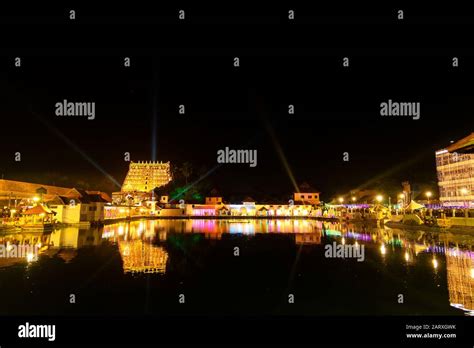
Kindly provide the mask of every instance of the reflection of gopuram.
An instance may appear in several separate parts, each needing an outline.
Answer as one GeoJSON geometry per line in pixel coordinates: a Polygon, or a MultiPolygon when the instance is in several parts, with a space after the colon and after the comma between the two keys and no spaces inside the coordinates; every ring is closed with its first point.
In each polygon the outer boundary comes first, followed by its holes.
{"type": "Polygon", "coordinates": [[[462,310],[468,311],[467,315],[474,315],[474,254],[468,251],[468,252],[456,250],[449,250],[446,252],[447,270],[447,277],[449,293],[449,297],[451,305],[462,310]]]}
{"type": "Polygon", "coordinates": [[[166,269],[166,265],[168,258],[168,254],[163,247],[154,246],[141,240],[135,240],[131,241],[118,241],[120,254],[121,254],[123,262],[124,273],[132,272],[133,273],[165,273],[166,269]]]}

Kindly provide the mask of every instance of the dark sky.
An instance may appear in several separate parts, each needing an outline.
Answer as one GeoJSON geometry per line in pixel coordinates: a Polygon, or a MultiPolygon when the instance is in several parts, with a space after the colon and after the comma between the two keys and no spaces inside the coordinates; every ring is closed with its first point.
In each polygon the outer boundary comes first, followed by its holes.
{"type": "Polygon", "coordinates": [[[435,189],[436,182],[434,151],[473,131],[474,99],[474,58],[465,43],[474,23],[460,9],[456,12],[433,8],[426,13],[412,8],[402,24],[395,20],[395,7],[363,9],[320,8],[316,10],[295,6],[297,18],[292,25],[286,21],[287,6],[263,8],[236,6],[232,8],[186,8],[188,18],[185,24],[176,21],[177,8],[139,9],[116,7],[111,9],[77,8],[77,19],[72,24],[66,17],[68,8],[4,9],[3,13],[17,14],[12,18],[2,17],[1,30],[10,33],[0,54],[0,172],[5,178],[36,182],[75,185],[80,181],[109,192],[116,189],[102,170],[121,183],[129,166],[122,158],[129,151],[133,160],[151,160],[153,133],[156,137],[157,159],[177,164],[189,161],[198,169],[215,167],[217,150],[227,147],[258,149],[257,168],[242,164],[222,165],[208,177],[225,194],[237,193],[260,194],[265,191],[281,194],[293,191],[292,182],[277,150],[279,144],[297,183],[307,181],[319,190],[326,199],[364,184],[374,188],[382,181],[398,184],[404,179],[435,189]],[[421,103],[421,119],[380,117],[379,104],[388,100],[421,103]],[[56,117],[54,104],[63,100],[96,103],[96,120],[88,120],[84,117],[56,117]],[[454,70],[450,64],[453,56],[460,56],[460,67],[454,70]],[[126,55],[132,58],[132,67],[124,68],[121,61],[126,55]],[[15,68],[12,63],[15,56],[22,56],[22,68],[15,68]],[[287,104],[295,104],[295,115],[287,115],[287,104]],[[350,56],[350,68],[342,68],[342,59],[350,56]],[[186,105],[186,115],[178,114],[178,104],[186,105]],[[240,57],[240,68],[233,67],[234,56],[240,57]],[[22,162],[14,162],[14,154],[21,151],[22,162]],[[344,151],[349,152],[350,162],[343,162],[344,151]],[[156,130],[152,125],[156,116],[156,130]]]}

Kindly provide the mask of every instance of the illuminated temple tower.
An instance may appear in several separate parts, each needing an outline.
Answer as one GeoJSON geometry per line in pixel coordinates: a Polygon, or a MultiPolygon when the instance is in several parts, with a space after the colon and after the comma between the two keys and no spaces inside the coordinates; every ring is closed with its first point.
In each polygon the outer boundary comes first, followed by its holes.
{"type": "Polygon", "coordinates": [[[171,180],[170,162],[162,163],[164,162],[155,162],[151,161],[135,162],[131,161],[129,169],[121,189],[122,192],[148,192],[158,187],[168,184],[171,180]]]}

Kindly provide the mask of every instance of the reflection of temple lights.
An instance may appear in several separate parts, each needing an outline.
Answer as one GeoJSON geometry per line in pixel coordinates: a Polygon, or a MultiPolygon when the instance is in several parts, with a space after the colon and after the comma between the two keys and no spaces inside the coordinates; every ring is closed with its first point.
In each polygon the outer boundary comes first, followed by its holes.
{"type": "Polygon", "coordinates": [[[384,244],[382,244],[380,248],[381,254],[384,255],[386,254],[386,249],[384,244]]]}
{"type": "Polygon", "coordinates": [[[406,261],[408,262],[409,260],[409,253],[407,252],[405,252],[404,256],[406,261]]]}
{"type": "Polygon", "coordinates": [[[474,268],[471,268],[470,270],[470,274],[471,278],[474,278],[474,268]]]}
{"type": "Polygon", "coordinates": [[[124,230],[123,226],[119,226],[118,229],[118,233],[119,235],[123,235],[124,231],[124,230]]]}
{"type": "Polygon", "coordinates": [[[154,246],[141,240],[136,240],[128,242],[119,241],[119,248],[123,263],[123,268],[125,273],[131,272],[132,273],[165,273],[166,269],[166,265],[168,258],[168,254],[164,248],[154,246]]]}
{"type": "Polygon", "coordinates": [[[436,258],[433,258],[432,262],[433,264],[433,266],[436,270],[438,267],[438,262],[436,258]]]}
{"type": "Polygon", "coordinates": [[[344,246],[345,242],[345,238],[343,236],[341,242],[344,246]]]}
{"type": "Polygon", "coordinates": [[[35,255],[32,253],[27,253],[26,258],[27,262],[31,262],[35,260],[35,255]]]}
{"type": "Polygon", "coordinates": [[[129,256],[130,254],[130,248],[128,245],[124,247],[123,250],[123,255],[125,256],[129,256]]]}

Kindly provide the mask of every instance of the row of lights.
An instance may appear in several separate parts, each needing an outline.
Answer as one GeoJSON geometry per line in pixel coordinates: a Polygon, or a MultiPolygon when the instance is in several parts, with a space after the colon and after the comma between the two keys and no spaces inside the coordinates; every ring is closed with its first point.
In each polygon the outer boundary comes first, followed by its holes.
{"type": "MultiPolygon", "coordinates": [[[[380,203],[383,201],[384,197],[381,195],[377,195],[375,199],[380,203]]],[[[429,200],[432,196],[432,192],[430,191],[425,192],[425,194],[428,199],[429,200]]],[[[406,194],[402,193],[398,195],[400,199],[405,199],[405,195],[406,194]]],[[[339,197],[338,200],[341,204],[344,202],[344,198],[343,197],[339,197]]],[[[352,202],[354,202],[356,201],[356,197],[352,196],[354,197],[351,197],[352,202]]],[[[462,194],[466,194],[467,192],[467,190],[465,189],[461,189],[461,192],[466,191],[462,194]]]]}
{"type": "MultiPolygon", "coordinates": [[[[382,202],[383,201],[383,197],[382,195],[378,195],[377,194],[376,199],[378,202],[382,202]]],[[[339,197],[338,200],[341,204],[344,202],[344,198],[343,197],[339,197]]],[[[356,197],[352,196],[354,197],[351,197],[352,202],[355,202],[356,201],[356,197]]]]}

